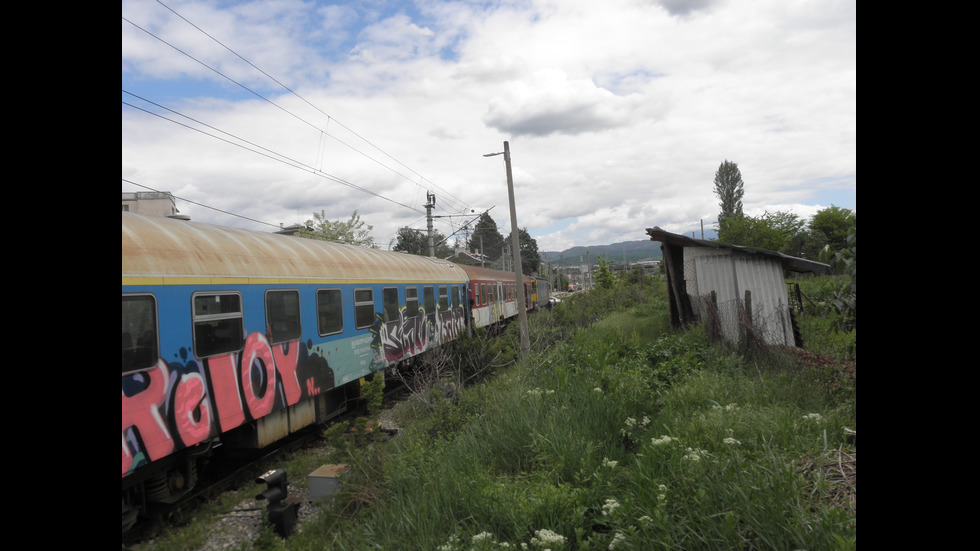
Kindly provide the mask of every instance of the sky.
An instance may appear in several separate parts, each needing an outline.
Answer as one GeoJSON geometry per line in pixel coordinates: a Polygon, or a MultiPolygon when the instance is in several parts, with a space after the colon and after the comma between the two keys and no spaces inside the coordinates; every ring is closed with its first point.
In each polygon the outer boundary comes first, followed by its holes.
{"type": "Polygon", "coordinates": [[[167,191],[175,195],[178,211],[195,221],[267,232],[307,221],[322,212],[328,220],[347,220],[356,211],[382,249],[391,247],[400,227],[425,230],[427,198],[434,196],[433,228],[452,239],[466,236],[464,225],[487,211],[505,237],[511,229],[506,163],[503,142],[509,146],[518,227],[527,230],[542,252],[647,239],[648,227],[700,237],[702,229],[715,229],[720,203],[714,192],[714,175],[724,160],[737,163],[744,182],[743,213],[792,212],[804,220],[830,205],[856,210],[856,0],[666,0],[328,1],[122,0],[122,192],[167,191]]]}

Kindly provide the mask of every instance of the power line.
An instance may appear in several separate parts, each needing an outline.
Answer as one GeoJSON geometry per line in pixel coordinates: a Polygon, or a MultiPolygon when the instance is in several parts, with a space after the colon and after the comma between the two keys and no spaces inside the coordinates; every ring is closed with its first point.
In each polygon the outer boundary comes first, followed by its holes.
{"type": "Polygon", "coordinates": [[[390,202],[417,212],[422,212],[411,206],[404,204],[342,179],[308,166],[301,162],[252,143],[172,110],[124,90],[123,92],[148,102],[170,112],[203,125],[216,131],[268,152],[257,151],[243,145],[169,118],[162,115],[124,101],[122,104],[158,117],[173,123],[258,154],[294,167],[308,170],[314,174],[390,202]]]}
{"type": "MultiPolygon", "coordinates": [[[[399,161],[362,136],[320,109],[278,80],[249,61],[159,0],[157,0],[159,4],[212,40],[280,86],[287,91],[309,105],[328,118],[328,122],[332,120],[375,149],[431,184],[443,191],[441,187],[433,183],[399,161]]],[[[312,127],[321,133],[326,135],[405,179],[409,178],[336,137],[331,135],[272,101],[244,85],[238,82],[170,43],[126,18],[122,17],[123,20],[157,40],[169,46],[173,49],[254,95],[312,127]]],[[[462,201],[449,194],[456,203],[464,205],[459,210],[465,210],[466,206],[462,201]]]]}
{"type": "MultiPolygon", "coordinates": [[[[182,197],[176,196],[172,196],[177,199],[219,212],[254,222],[267,225],[278,228],[278,225],[254,219],[213,207],[182,197]]],[[[166,193],[132,181],[122,177],[122,181],[148,190],[160,193],[166,193]]]]}

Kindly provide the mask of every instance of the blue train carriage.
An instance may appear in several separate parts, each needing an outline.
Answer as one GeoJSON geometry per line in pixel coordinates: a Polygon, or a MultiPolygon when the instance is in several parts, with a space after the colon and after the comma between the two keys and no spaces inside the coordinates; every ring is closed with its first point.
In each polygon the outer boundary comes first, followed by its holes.
{"type": "Polygon", "coordinates": [[[260,448],[312,423],[322,422],[339,413],[361,379],[455,338],[466,326],[467,275],[458,266],[441,260],[269,233],[264,233],[122,212],[122,462],[124,527],[144,502],[172,502],[193,487],[198,467],[196,457],[206,456],[212,445],[260,448]]]}

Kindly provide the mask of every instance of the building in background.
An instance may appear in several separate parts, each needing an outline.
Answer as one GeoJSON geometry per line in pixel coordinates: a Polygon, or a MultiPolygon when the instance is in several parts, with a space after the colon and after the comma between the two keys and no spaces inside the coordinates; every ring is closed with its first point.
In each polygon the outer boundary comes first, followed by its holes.
{"type": "Polygon", "coordinates": [[[189,219],[186,215],[180,215],[175,203],[175,197],[169,192],[122,192],[122,210],[142,215],[170,217],[176,218],[189,219]]]}

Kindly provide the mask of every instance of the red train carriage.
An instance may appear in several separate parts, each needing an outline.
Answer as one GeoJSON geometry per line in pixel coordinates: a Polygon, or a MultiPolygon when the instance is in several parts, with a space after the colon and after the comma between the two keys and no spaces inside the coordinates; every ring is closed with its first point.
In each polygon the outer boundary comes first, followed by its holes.
{"type": "MultiPolygon", "coordinates": [[[[499,323],[516,317],[518,313],[518,296],[515,273],[511,272],[473,266],[460,266],[467,275],[469,280],[470,317],[473,327],[484,327],[499,323]]],[[[531,278],[523,275],[523,281],[525,293],[525,303],[523,307],[527,310],[531,310],[533,306],[531,287],[531,278]]]]}

